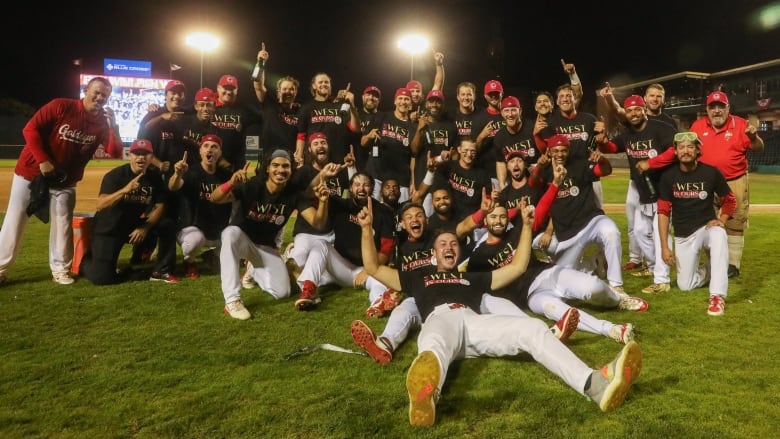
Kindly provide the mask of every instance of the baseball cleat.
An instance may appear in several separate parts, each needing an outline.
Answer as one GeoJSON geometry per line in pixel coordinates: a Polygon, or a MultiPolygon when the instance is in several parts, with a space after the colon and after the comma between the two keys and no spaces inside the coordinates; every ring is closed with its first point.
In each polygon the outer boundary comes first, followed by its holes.
{"type": "Polygon", "coordinates": [[[392,359],[392,351],[382,338],[377,338],[369,326],[360,320],[354,320],[351,325],[351,332],[353,339],[357,345],[361,347],[373,360],[382,365],[388,364],[392,359]]]}
{"type": "Polygon", "coordinates": [[[417,356],[410,367],[407,376],[406,385],[410,403],[409,412],[409,421],[412,426],[431,426],[435,421],[435,405],[438,398],[438,386],[441,375],[441,368],[438,359],[432,351],[424,351],[417,356]]]}
{"type": "Polygon", "coordinates": [[[575,308],[569,308],[552,328],[553,333],[561,342],[565,342],[576,330],[579,322],[579,311],[575,308]]]}

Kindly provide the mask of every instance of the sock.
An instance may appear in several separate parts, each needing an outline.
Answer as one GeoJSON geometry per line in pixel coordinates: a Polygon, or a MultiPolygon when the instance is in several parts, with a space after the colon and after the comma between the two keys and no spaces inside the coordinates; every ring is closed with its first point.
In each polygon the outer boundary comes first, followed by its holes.
{"type": "Polygon", "coordinates": [[[738,236],[729,235],[727,239],[728,239],[729,258],[729,264],[735,266],[738,270],[740,267],[741,259],[744,247],[744,235],[738,236]]]}

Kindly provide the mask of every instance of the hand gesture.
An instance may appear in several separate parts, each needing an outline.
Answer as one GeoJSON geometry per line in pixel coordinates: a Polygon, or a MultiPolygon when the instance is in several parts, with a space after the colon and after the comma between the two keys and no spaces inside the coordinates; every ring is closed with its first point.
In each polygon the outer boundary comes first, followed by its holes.
{"type": "Polygon", "coordinates": [[[231,177],[231,181],[234,187],[240,187],[248,181],[248,175],[247,175],[251,162],[248,161],[242,169],[235,171],[231,177]]]}
{"type": "Polygon", "coordinates": [[[376,140],[380,138],[380,136],[377,128],[374,128],[370,130],[368,134],[368,138],[372,140],[376,140]]]}
{"type": "Polygon", "coordinates": [[[103,110],[109,127],[112,127],[116,125],[115,115],[113,110],[109,107],[104,107],[103,110]]]}
{"type": "Polygon", "coordinates": [[[440,52],[434,52],[434,59],[437,66],[439,66],[443,65],[444,59],[444,54],[440,52]]]}
{"type": "Polygon", "coordinates": [[[343,164],[342,168],[347,168],[355,166],[355,162],[354,147],[353,145],[350,145],[349,150],[349,152],[345,155],[343,164]]]}
{"type": "Polygon", "coordinates": [[[187,155],[187,151],[185,151],[181,160],[177,162],[174,166],[174,170],[175,174],[181,177],[183,175],[188,171],[187,155]]]}
{"type": "Polygon", "coordinates": [[[605,87],[601,88],[598,93],[600,94],[598,95],[604,98],[607,99],[614,97],[612,88],[611,87],[609,83],[610,82],[605,82],[605,87]]]}
{"type": "Polygon", "coordinates": [[[567,169],[562,165],[559,164],[553,167],[553,182],[556,186],[560,186],[567,174],[567,169]]]}
{"type": "Polygon", "coordinates": [[[605,123],[603,120],[599,120],[594,123],[594,131],[597,133],[601,133],[605,132],[605,123]]]}
{"type": "Polygon", "coordinates": [[[595,150],[590,153],[589,157],[589,161],[593,163],[597,163],[602,157],[602,153],[598,150],[595,150]]]}
{"type": "Polygon", "coordinates": [[[751,141],[755,140],[757,136],[757,127],[753,125],[748,123],[745,130],[745,133],[751,141]]]}
{"type": "Polygon", "coordinates": [[[371,227],[373,220],[373,214],[372,199],[370,196],[367,201],[367,205],[361,209],[357,216],[358,224],[362,227],[371,227]]]}
{"type": "Polygon", "coordinates": [[[532,227],[534,220],[534,206],[528,203],[528,199],[525,197],[523,197],[520,202],[521,214],[523,223],[525,226],[532,227]]]}
{"type": "Polygon", "coordinates": [[[536,135],[540,133],[540,132],[548,127],[548,124],[544,115],[540,114],[537,114],[537,117],[534,125],[533,134],[536,135]]]}
{"type": "Polygon", "coordinates": [[[480,207],[480,210],[486,215],[494,209],[496,204],[497,197],[492,196],[488,196],[486,188],[482,187],[482,195],[480,207]]]}
{"type": "Polygon", "coordinates": [[[330,193],[326,183],[325,179],[321,177],[318,185],[314,188],[314,192],[316,196],[321,203],[325,203],[329,200],[330,193]]]}
{"type": "Polygon", "coordinates": [[[568,63],[565,62],[564,59],[561,59],[561,64],[565,73],[569,75],[575,74],[576,70],[574,64],[568,63]]]}
{"type": "Polygon", "coordinates": [[[265,44],[266,43],[262,42],[261,47],[257,54],[257,61],[261,63],[261,65],[265,64],[265,63],[269,58],[269,54],[266,50],[265,44]]]}
{"type": "Polygon", "coordinates": [[[123,189],[125,194],[135,191],[139,188],[141,187],[140,179],[144,176],[144,172],[141,172],[129,182],[127,184],[123,189]]]}

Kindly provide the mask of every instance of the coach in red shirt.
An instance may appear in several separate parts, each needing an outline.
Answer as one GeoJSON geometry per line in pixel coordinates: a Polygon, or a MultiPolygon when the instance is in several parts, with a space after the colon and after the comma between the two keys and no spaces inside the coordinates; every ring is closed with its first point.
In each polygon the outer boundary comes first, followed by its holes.
{"type": "Polygon", "coordinates": [[[692,124],[691,131],[696,132],[701,142],[701,162],[714,166],[723,173],[737,201],[737,206],[732,217],[725,224],[728,237],[729,257],[728,276],[733,277],[739,275],[740,263],[744,246],[744,230],[747,226],[749,209],[748,165],[747,154],[749,150],[759,152],[764,150],[764,141],[758,136],[757,128],[741,117],[731,115],[728,97],[724,92],[716,91],[709,94],[706,101],[707,116],[699,119],[692,124]]]}

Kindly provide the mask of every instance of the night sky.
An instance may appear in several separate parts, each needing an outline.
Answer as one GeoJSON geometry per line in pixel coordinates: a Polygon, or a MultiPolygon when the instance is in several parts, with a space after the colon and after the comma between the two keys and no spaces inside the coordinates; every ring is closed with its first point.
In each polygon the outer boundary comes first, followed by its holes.
{"type": "MultiPolygon", "coordinates": [[[[76,96],[79,67],[72,66],[72,59],[83,58],[82,72],[102,74],[102,58],[152,60],[155,77],[169,77],[169,62],[184,67],[173,75],[187,84],[189,98],[199,86],[200,53],[184,44],[184,36],[191,30],[208,30],[222,36],[222,47],[205,58],[204,85],[214,88],[220,75],[228,72],[240,78],[240,99],[254,99],[249,77],[260,42],[265,42],[270,53],[269,74],[290,74],[304,83],[298,100],[309,100],[308,81],[319,70],[330,74],[336,89],[350,83],[358,95],[369,83],[379,86],[387,97],[410,79],[410,57],[395,46],[399,35],[410,30],[429,35],[434,49],[445,53],[446,81],[444,92],[452,105],[456,83],[468,80],[477,84],[479,93],[485,80],[500,78],[508,94],[517,94],[524,103],[535,90],[551,90],[567,80],[560,67],[560,59],[574,63],[588,93],[607,81],[616,86],[685,70],[714,72],[779,58],[780,17],[766,19],[768,8],[780,9],[780,1],[731,1],[711,0],[570,2],[566,1],[351,1],[191,1],[139,0],[112,2],[63,2],[45,9],[37,2],[15,3],[20,12],[3,14],[5,64],[0,95],[38,106],[55,97],[76,96]]],[[[415,58],[415,76],[429,90],[434,74],[432,53],[415,58]]],[[[388,109],[390,100],[386,98],[381,108],[388,109]]]]}

